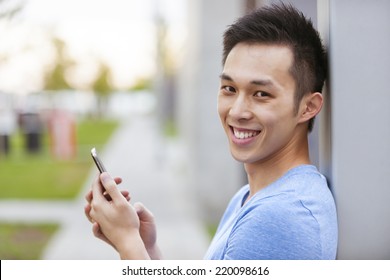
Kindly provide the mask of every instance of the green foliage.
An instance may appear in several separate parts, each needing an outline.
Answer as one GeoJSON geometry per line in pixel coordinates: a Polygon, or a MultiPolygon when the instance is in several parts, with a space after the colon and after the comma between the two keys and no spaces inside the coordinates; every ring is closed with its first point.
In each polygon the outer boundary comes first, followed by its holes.
{"type": "Polygon", "coordinates": [[[110,78],[111,72],[110,74],[110,69],[106,64],[102,63],[100,63],[99,71],[95,81],[93,82],[92,86],[92,90],[100,96],[106,96],[113,91],[113,88],[110,82],[110,78]]]}
{"type": "Polygon", "coordinates": [[[10,3],[10,0],[0,0],[0,19],[9,19],[13,17],[21,11],[24,3],[17,3],[12,6],[8,5],[8,7],[6,2],[10,3]],[[3,7],[6,6],[6,8],[3,7]]]}
{"type": "Polygon", "coordinates": [[[64,64],[57,62],[57,63],[54,67],[54,69],[47,74],[45,84],[45,89],[48,90],[52,91],[61,90],[71,89],[72,88],[69,84],[65,79],[64,77],[65,75],[66,67],[64,64]]]}
{"type": "Polygon", "coordinates": [[[72,198],[78,193],[85,175],[89,167],[88,161],[70,162],[58,162],[42,157],[33,157],[27,158],[23,161],[12,161],[7,163],[7,165],[1,164],[1,169],[7,173],[1,175],[1,179],[4,183],[1,187],[1,198],[36,199],[43,199],[60,198],[65,199],[72,198]]]}
{"type": "Polygon", "coordinates": [[[25,224],[12,224],[2,223],[0,226],[0,259],[5,260],[33,260],[40,259],[43,249],[59,226],[52,224],[27,225],[25,224]]]}
{"type": "Polygon", "coordinates": [[[211,240],[214,236],[217,230],[218,226],[218,224],[206,224],[206,228],[208,235],[210,239],[211,240]]]}
{"type": "Polygon", "coordinates": [[[43,139],[43,151],[35,155],[29,155],[24,152],[23,136],[19,134],[12,137],[11,155],[5,158],[0,158],[0,198],[41,199],[70,199],[75,197],[80,190],[92,165],[92,163],[89,152],[92,147],[102,148],[113,132],[117,128],[117,123],[113,121],[93,120],[89,120],[80,123],[77,128],[77,156],[74,160],[60,161],[55,159],[51,156],[46,134],[43,139]]]}
{"type": "Polygon", "coordinates": [[[151,89],[153,85],[153,81],[149,78],[139,78],[136,82],[136,83],[128,90],[133,91],[150,90],[151,89]]]}
{"type": "Polygon", "coordinates": [[[178,134],[176,123],[172,119],[168,119],[164,124],[164,127],[163,131],[165,136],[172,138],[176,137],[178,134]]]}
{"type": "Polygon", "coordinates": [[[107,101],[108,95],[113,92],[113,88],[110,81],[111,77],[110,68],[105,64],[101,62],[99,68],[98,74],[94,82],[92,83],[91,88],[98,97],[97,115],[98,117],[102,117],[106,111],[107,101]]]}
{"type": "Polygon", "coordinates": [[[73,63],[68,59],[66,58],[65,51],[65,46],[66,48],[65,42],[57,38],[54,38],[53,41],[56,51],[56,57],[54,63],[54,67],[48,71],[45,77],[45,82],[44,89],[49,91],[64,90],[72,89],[72,86],[66,81],[65,74],[68,68],[73,63]]]}
{"type": "Polygon", "coordinates": [[[87,119],[80,123],[79,124],[77,130],[77,141],[80,146],[90,145],[92,143],[96,143],[97,145],[101,145],[105,144],[108,139],[111,135],[113,131],[117,128],[119,122],[112,120],[107,120],[87,119]]]}
{"type": "MultiPolygon", "coordinates": [[[[14,135],[12,139],[12,151],[8,158],[0,158],[0,198],[35,199],[61,199],[74,198],[79,192],[86,178],[88,171],[93,167],[89,152],[92,146],[102,148],[118,126],[117,122],[104,120],[86,120],[77,125],[77,145],[78,155],[74,160],[62,161],[56,161],[50,155],[47,134],[42,139],[44,147],[42,153],[35,155],[26,155],[23,150],[24,143],[22,135],[14,135]]],[[[54,224],[22,224],[0,223],[0,259],[17,260],[33,260],[41,258],[43,250],[59,226],[54,224]]]]}

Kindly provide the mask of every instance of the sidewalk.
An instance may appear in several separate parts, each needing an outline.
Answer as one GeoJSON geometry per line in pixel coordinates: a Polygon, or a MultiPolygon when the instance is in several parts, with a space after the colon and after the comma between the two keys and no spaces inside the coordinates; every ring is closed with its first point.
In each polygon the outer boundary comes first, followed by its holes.
{"type": "MultiPolygon", "coordinates": [[[[134,116],[122,124],[100,155],[108,171],[114,176],[119,176],[124,178],[120,188],[127,189],[131,192],[132,202],[140,201],[154,213],[158,230],[158,241],[165,259],[201,259],[206,251],[209,241],[204,227],[198,218],[196,201],[191,198],[191,193],[181,181],[185,175],[181,173],[181,161],[180,148],[172,143],[168,144],[159,137],[154,119],[150,116],[134,116]]],[[[35,221],[61,222],[61,228],[48,245],[42,259],[92,259],[118,259],[117,253],[108,245],[93,236],[90,224],[84,216],[83,208],[85,204],[84,196],[97,172],[94,167],[90,173],[84,187],[76,201],[66,202],[61,201],[47,202],[23,202],[13,201],[0,203],[0,220],[35,221]],[[1,213],[13,213],[12,217],[1,213]]]]}

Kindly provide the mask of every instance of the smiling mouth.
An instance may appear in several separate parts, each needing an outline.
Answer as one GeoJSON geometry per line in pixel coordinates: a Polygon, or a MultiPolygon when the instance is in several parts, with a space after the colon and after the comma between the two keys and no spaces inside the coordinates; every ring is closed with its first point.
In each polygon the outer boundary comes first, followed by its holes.
{"type": "Polygon", "coordinates": [[[234,127],[230,127],[234,135],[237,139],[246,139],[255,137],[260,134],[261,130],[257,130],[239,129],[234,127]]]}

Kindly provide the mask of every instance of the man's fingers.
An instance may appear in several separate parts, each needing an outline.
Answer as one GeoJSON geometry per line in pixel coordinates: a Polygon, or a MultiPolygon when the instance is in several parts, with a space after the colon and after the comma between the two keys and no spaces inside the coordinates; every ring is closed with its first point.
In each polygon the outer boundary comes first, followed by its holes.
{"type": "MultiPolygon", "coordinates": [[[[89,203],[91,203],[93,198],[93,189],[90,190],[90,192],[89,190],[85,196],[86,201],[89,203]]],[[[130,201],[130,196],[128,191],[124,190],[120,191],[127,201],[130,201]]],[[[103,189],[103,196],[107,199],[105,200],[111,201],[112,199],[110,195],[107,191],[103,189]]],[[[95,180],[92,186],[92,188],[94,188],[94,185],[99,184],[97,185],[102,185],[102,183],[100,180],[100,175],[98,175],[95,180]]],[[[118,177],[113,178],[115,184],[119,184],[122,183],[122,178],[118,177]]],[[[96,189],[96,186],[95,187],[96,189]]]]}
{"type": "Polygon", "coordinates": [[[121,184],[122,182],[122,178],[120,177],[115,177],[114,180],[117,185],[121,184]]]}
{"type": "Polygon", "coordinates": [[[93,220],[90,215],[91,207],[91,206],[92,205],[88,204],[84,207],[84,211],[87,218],[92,224],[93,222],[93,220]]]}
{"type": "Polygon", "coordinates": [[[122,190],[121,192],[124,197],[125,197],[127,201],[130,201],[131,198],[129,192],[126,190],[122,190]]]}
{"type": "Polygon", "coordinates": [[[85,196],[85,198],[89,204],[91,202],[93,197],[92,192],[92,190],[90,190],[90,192],[89,190],[85,196]]]}
{"type": "Polygon", "coordinates": [[[94,236],[106,242],[110,245],[116,250],[116,248],[111,241],[107,239],[107,238],[101,230],[101,229],[98,223],[94,222],[92,226],[92,229],[94,236]]]}
{"type": "Polygon", "coordinates": [[[100,179],[103,186],[106,191],[106,192],[111,198],[114,202],[123,199],[123,196],[119,190],[118,191],[117,185],[115,181],[107,172],[103,172],[100,176],[100,179]]]}
{"type": "Polygon", "coordinates": [[[98,223],[94,222],[92,226],[92,229],[94,236],[99,238],[103,235],[102,234],[100,227],[98,223]]]}
{"type": "MultiPolygon", "coordinates": [[[[104,188],[100,180],[100,176],[97,176],[95,180],[92,185],[92,195],[91,195],[94,201],[100,201],[104,198],[103,194],[104,192],[104,188]]],[[[90,203],[92,202],[93,203],[92,199],[90,202],[90,203]]]]}

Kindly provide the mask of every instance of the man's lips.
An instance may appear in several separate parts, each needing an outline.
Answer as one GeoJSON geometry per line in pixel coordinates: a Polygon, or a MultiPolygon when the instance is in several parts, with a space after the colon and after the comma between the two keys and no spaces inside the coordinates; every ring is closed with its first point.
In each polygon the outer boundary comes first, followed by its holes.
{"type": "Polygon", "coordinates": [[[243,128],[239,128],[231,126],[230,127],[230,128],[235,138],[240,139],[247,139],[255,137],[260,134],[261,130],[255,130],[243,128]]]}

